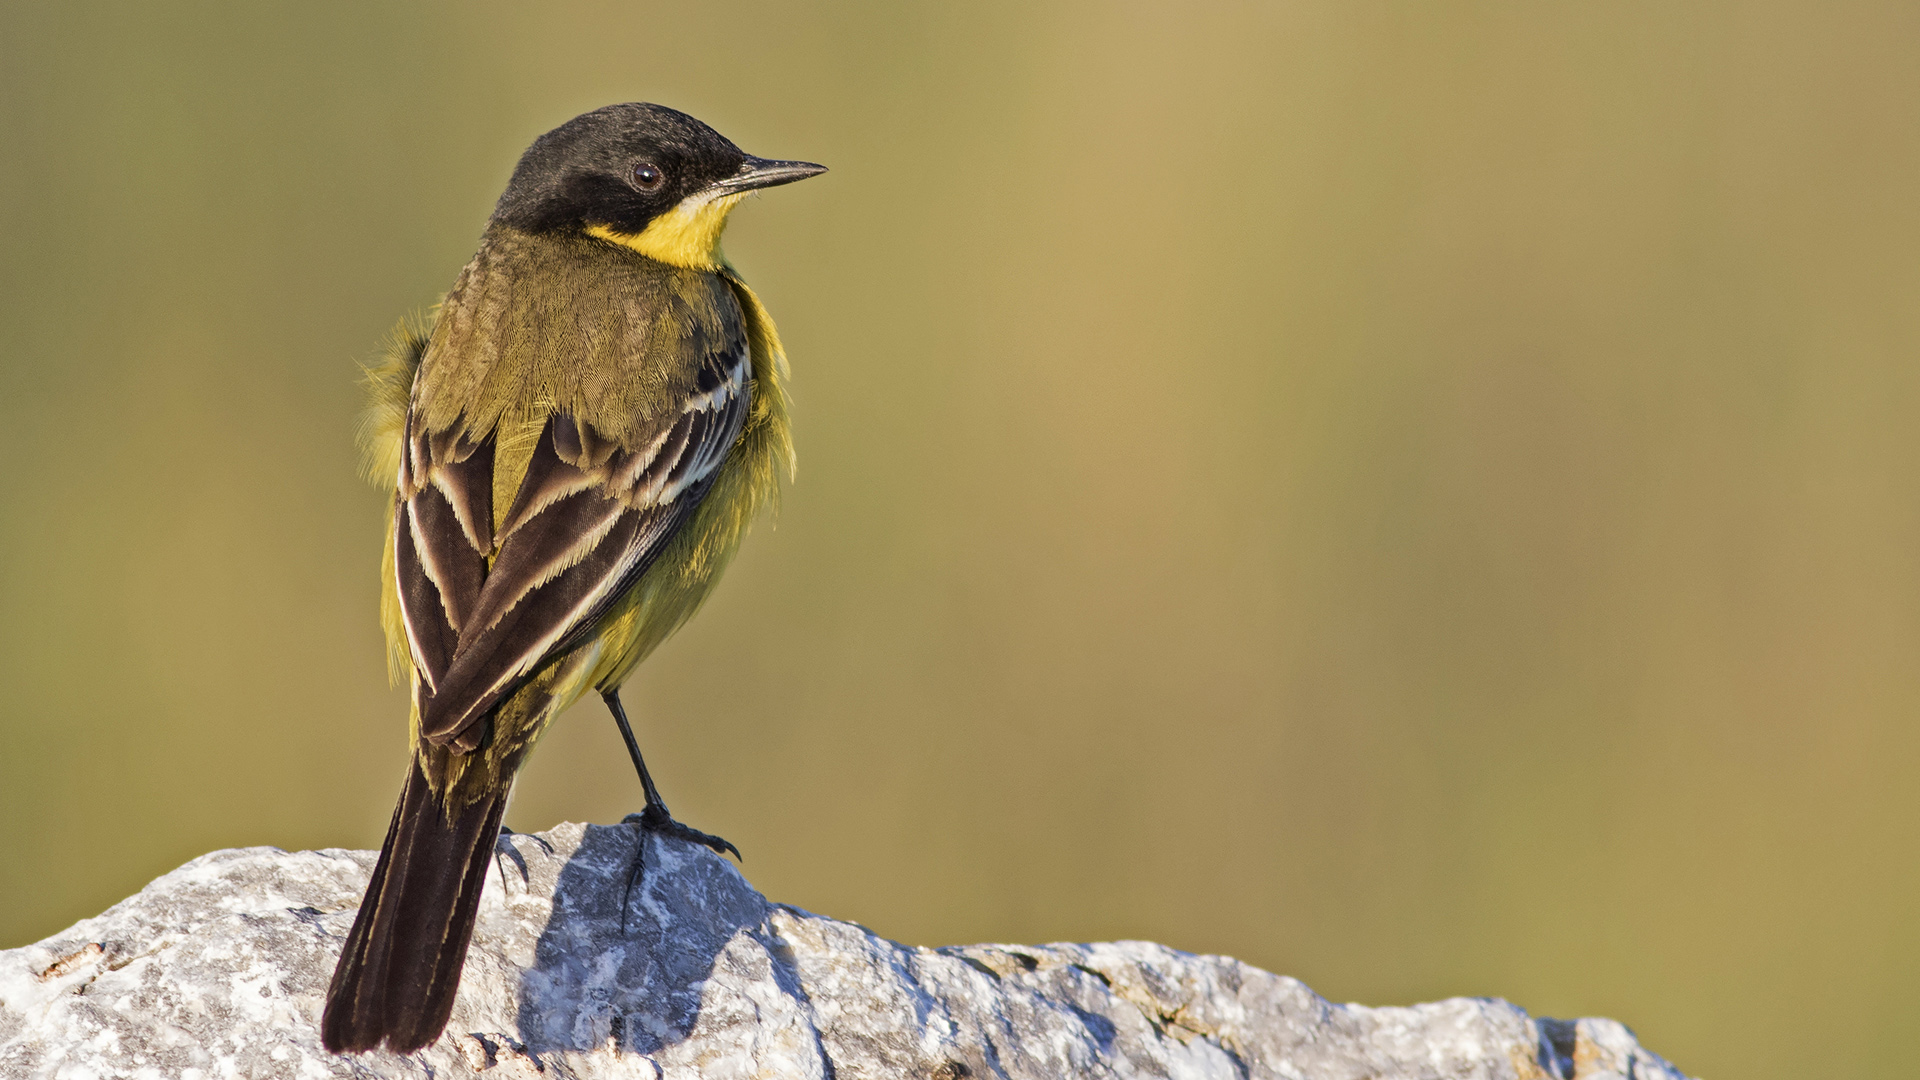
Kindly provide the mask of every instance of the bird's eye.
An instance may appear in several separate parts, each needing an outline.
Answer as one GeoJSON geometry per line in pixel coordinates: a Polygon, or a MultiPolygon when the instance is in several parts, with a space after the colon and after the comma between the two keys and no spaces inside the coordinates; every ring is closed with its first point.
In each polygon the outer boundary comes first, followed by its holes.
{"type": "Polygon", "coordinates": [[[631,183],[638,190],[649,192],[659,189],[664,182],[664,174],[659,168],[649,162],[640,162],[633,166],[631,172],[631,183]]]}

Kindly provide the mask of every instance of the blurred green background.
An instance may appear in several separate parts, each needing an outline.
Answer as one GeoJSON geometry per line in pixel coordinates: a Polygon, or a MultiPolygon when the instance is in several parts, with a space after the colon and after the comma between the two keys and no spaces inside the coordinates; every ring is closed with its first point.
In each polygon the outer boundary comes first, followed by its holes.
{"type": "MultiPolygon", "coordinates": [[[[759,527],[712,605],[635,678],[627,698],[674,810],[738,843],[764,892],[916,944],[1140,937],[1236,956],[1368,1004],[1498,994],[1545,1015],[1612,1014],[1688,1071],[1711,1077],[1901,1076],[1920,1013],[1920,732],[1920,208],[1920,8],[1889,3],[1306,3],[1262,5],[8,5],[0,17],[0,464],[0,946],[46,936],[209,848],[377,846],[405,765],[403,697],[386,687],[375,614],[381,497],[357,479],[355,362],[452,282],[522,147],[588,107],[645,98],[692,111],[755,153],[825,161],[832,173],[738,212],[727,250],[776,315],[792,352],[801,474],[776,528],[759,527]]],[[[615,732],[596,703],[562,721],[523,779],[510,824],[616,820],[641,801],[615,732]]]]}

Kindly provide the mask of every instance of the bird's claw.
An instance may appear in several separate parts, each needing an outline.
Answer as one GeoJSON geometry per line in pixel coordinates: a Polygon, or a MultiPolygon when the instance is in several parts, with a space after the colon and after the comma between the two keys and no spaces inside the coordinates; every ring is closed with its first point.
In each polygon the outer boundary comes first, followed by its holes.
{"type": "Polygon", "coordinates": [[[719,854],[732,854],[737,861],[743,858],[732,843],[720,837],[694,829],[675,820],[658,803],[646,808],[640,816],[640,823],[645,829],[670,837],[702,845],[719,854]]]}
{"type": "Polygon", "coordinates": [[[623,820],[623,824],[638,824],[644,829],[664,836],[690,842],[704,846],[719,854],[731,854],[735,859],[744,861],[737,847],[723,838],[694,829],[675,820],[658,803],[647,806],[640,814],[629,814],[623,820]]]}

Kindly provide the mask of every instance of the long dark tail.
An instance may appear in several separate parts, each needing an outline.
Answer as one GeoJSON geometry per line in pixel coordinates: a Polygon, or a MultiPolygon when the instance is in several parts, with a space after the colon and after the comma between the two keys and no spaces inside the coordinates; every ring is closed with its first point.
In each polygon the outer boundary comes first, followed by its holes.
{"type": "Polygon", "coordinates": [[[332,979],[321,1024],[324,1044],[333,1052],[371,1050],[384,1041],[396,1053],[410,1053],[437,1039],[449,1019],[507,797],[507,785],[448,815],[443,801],[432,792],[416,757],[398,804],[379,859],[332,979]]]}

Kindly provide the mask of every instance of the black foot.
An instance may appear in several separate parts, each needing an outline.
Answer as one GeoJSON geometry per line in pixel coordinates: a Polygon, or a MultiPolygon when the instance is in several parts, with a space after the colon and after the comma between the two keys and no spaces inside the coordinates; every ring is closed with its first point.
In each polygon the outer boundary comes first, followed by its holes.
{"type": "Polygon", "coordinates": [[[733,844],[722,838],[696,830],[673,819],[661,804],[656,803],[646,807],[641,814],[628,816],[624,821],[637,823],[647,830],[666,836],[702,845],[720,854],[732,854],[738,861],[743,858],[733,844]]]}
{"type": "MultiPolygon", "coordinates": [[[[737,859],[744,861],[737,848],[726,839],[696,830],[673,819],[661,804],[648,804],[641,814],[629,814],[623,820],[623,824],[638,824],[646,831],[704,846],[719,854],[731,854],[737,859]]],[[[644,834],[636,850],[634,862],[627,881],[622,906],[622,934],[627,931],[627,914],[630,909],[632,892],[644,875],[646,844],[644,834]]]]}

